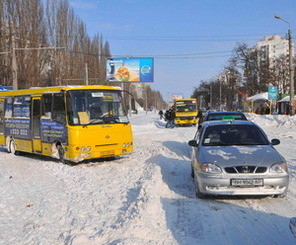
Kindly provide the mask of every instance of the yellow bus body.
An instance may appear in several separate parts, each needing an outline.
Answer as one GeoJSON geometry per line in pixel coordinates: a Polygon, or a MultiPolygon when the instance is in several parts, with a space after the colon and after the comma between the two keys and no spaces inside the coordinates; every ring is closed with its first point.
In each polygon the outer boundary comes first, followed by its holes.
{"type": "Polygon", "coordinates": [[[176,126],[185,125],[196,125],[198,122],[198,117],[197,119],[198,113],[197,100],[195,99],[190,99],[192,98],[188,99],[176,99],[174,104],[175,110],[175,124],[176,126]],[[185,103],[191,103],[195,105],[191,107],[194,109],[187,109],[179,111],[178,112],[178,108],[183,108],[181,107],[185,106],[185,103]]]}
{"type": "MultiPolygon", "coordinates": [[[[27,138],[21,137],[22,133],[29,135],[32,134],[32,130],[33,113],[31,108],[29,118],[25,118],[26,122],[18,123],[13,123],[24,120],[12,117],[6,119],[5,114],[6,99],[9,97],[26,96],[31,96],[31,102],[35,100],[41,100],[43,94],[56,93],[78,90],[91,90],[102,91],[121,92],[121,88],[109,86],[60,86],[58,87],[34,88],[23,90],[0,92],[0,118],[2,123],[0,126],[0,145],[9,149],[11,140],[15,143],[17,151],[21,151],[59,158],[57,148],[58,144],[62,145],[65,159],[75,163],[88,159],[103,158],[131,154],[133,150],[133,139],[131,126],[129,122],[121,123],[111,123],[84,125],[69,125],[68,119],[63,126],[65,136],[65,142],[58,142],[58,140],[54,140],[55,134],[60,133],[52,130],[48,126],[46,133],[51,135],[51,141],[42,140],[42,137],[38,138],[31,137],[27,138]]],[[[44,134],[41,123],[45,122],[50,125],[51,121],[43,116],[40,116],[40,136],[44,134]]],[[[65,98],[65,105],[67,103],[65,98]]]]}

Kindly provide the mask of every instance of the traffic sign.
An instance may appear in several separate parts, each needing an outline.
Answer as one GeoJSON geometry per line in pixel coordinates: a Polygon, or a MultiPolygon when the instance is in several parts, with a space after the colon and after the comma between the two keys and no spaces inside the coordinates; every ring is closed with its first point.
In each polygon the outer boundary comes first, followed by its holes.
{"type": "Polygon", "coordinates": [[[269,100],[274,99],[276,99],[274,100],[278,99],[278,87],[276,86],[272,86],[268,87],[268,98],[269,100]]]}

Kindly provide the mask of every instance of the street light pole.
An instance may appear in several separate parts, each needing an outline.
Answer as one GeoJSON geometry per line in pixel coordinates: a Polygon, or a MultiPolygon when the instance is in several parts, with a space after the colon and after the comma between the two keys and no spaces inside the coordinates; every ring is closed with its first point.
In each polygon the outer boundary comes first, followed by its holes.
{"type": "Polygon", "coordinates": [[[291,106],[290,113],[291,116],[294,115],[293,105],[294,97],[294,76],[293,59],[293,44],[292,35],[292,31],[290,27],[290,23],[283,19],[279,16],[275,16],[275,18],[281,20],[287,24],[288,24],[289,27],[288,32],[289,50],[289,65],[290,83],[290,102],[291,106]]]}
{"type": "Polygon", "coordinates": [[[293,59],[293,55],[292,38],[292,33],[291,29],[288,30],[289,42],[289,61],[290,79],[290,100],[291,106],[290,115],[294,115],[293,105],[294,97],[294,74],[293,59]]]}
{"type": "Polygon", "coordinates": [[[220,84],[219,89],[219,105],[220,103],[219,108],[220,112],[222,109],[222,105],[221,107],[222,103],[222,85],[221,87],[222,83],[222,79],[220,77],[219,86],[220,84]]]}
{"type": "Polygon", "coordinates": [[[213,104],[211,103],[213,103],[212,92],[212,84],[210,87],[210,107],[211,111],[213,108],[213,104]]]}

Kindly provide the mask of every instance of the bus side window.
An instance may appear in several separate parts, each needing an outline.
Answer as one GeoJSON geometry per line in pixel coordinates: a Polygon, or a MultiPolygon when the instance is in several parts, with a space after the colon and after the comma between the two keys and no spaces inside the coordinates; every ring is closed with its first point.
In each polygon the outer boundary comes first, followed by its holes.
{"type": "Polygon", "coordinates": [[[16,96],[14,97],[13,108],[13,117],[25,118],[29,118],[30,116],[30,112],[31,100],[30,96],[16,96]]]}
{"type": "Polygon", "coordinates": [[[42,97],[42,116],[43,116],[47,119],[51,119],[52,115],[52,105],[53,99],[52,94],[43,94],[42,97]]]}
{"type": "Polygon", "coordinates": [[[0,101],[0,133],[4,133],[4,101],[0,101]]]}
{"type": "Polygon", "coordinates": [[[8,97],[6,98],[5,113],[5,118],[12,118],[12,105],[13,99],[12,97],[8,97]]]}
{"type": "Polygon", "coordinates": [[[62,124],[65,124],[66,121],[65,120],[66,117],[65,112],[65,107],[64,96],[62,93],[58,93],[53,95],[53,101],[52,116],[52,120],[53,120],[62,124]]]}

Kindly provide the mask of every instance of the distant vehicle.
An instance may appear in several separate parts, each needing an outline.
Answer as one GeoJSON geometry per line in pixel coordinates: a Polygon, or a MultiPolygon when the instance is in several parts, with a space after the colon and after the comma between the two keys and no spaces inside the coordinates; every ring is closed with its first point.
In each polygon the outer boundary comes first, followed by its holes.
{"type": "Polygon", "coordinates": [[[199,128],[201,124],[206,121],[221,120],[223,120],[223,118],[227,118],[225,119],[228,120],[227,117],[229,118],[230,117],[234,120],[248,120],[244,114],[242,112],[238,111],[212,111],[205,113],[203,117],[199,120],[198,126],[199,128]]]}
{"type": "Polygon", "coordinates": [[[176,99],[174,103],[175,113],[175,124],[176,126],[185,125],[196,125],[198,122],[198,117],[197,119],[198,114],[198,110],[197,101],[196,99],[191,98],[189,99],[176,99]]]}
{"type": "Polygon", "coordinates": [[[117,87],[105,86],[63,86],[59,87],[34,88],[30,89],[0,92],[0,145],[5,147],[10,153],[15,154],[20,151],[55,157],[66,163],[72,162],[75,163],[88,159],[111,157],[122,155],[130,154],[133,149],[132,129],[124,108],[122,94],[123,91],[117,87]]]}
{"type": "Polygon", "coordinates": [[[284,197],[287,192],[289,180],[288,168],[285,160],[277,151],[273,146],[281,143],[278,139],[272,139],[271,143],[262,129],[251,121],[239,121],[215,121],[205,122],[195,135],[194,139],[188,142],[192,149],[192,176],[195,180],[195,191],[197,197],[202,198],[206,195],[270,195],[280,197],[284,197]]]}

